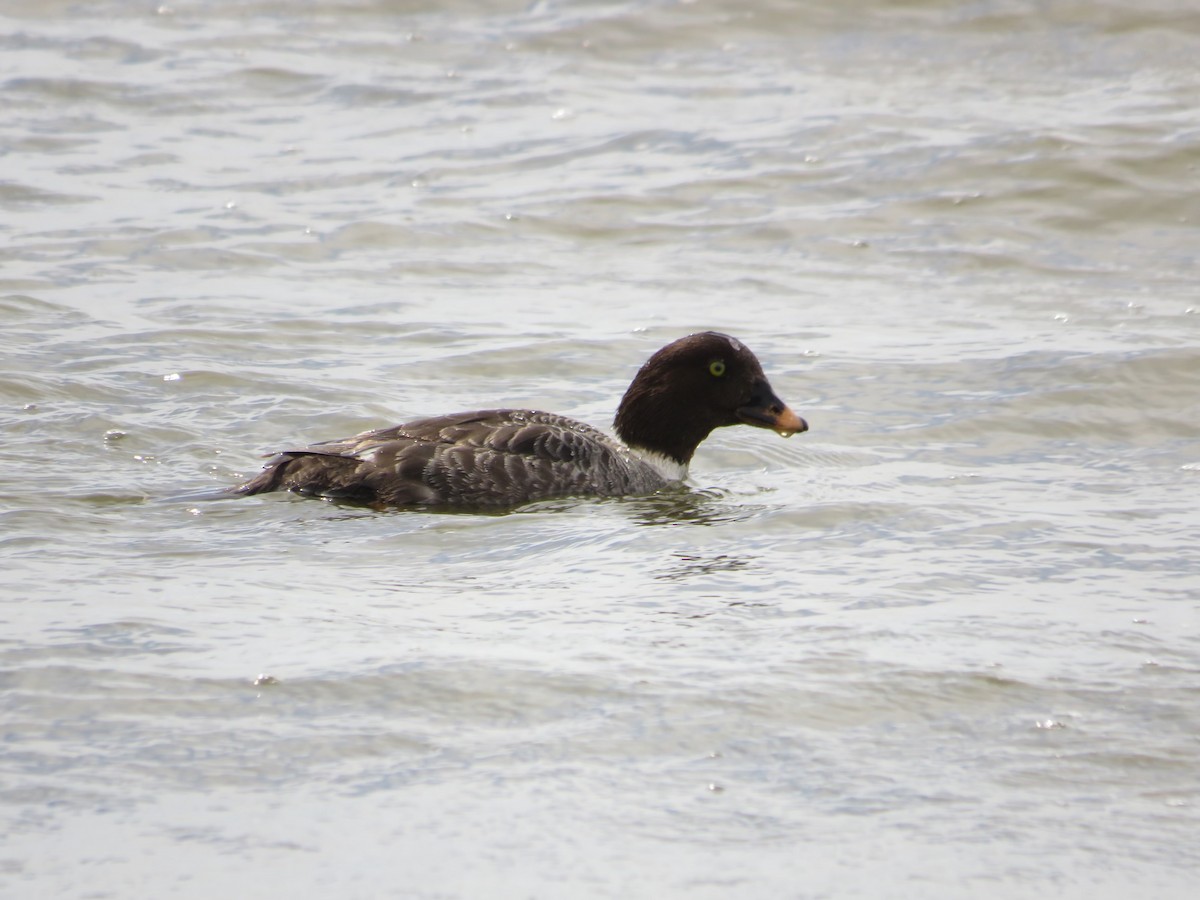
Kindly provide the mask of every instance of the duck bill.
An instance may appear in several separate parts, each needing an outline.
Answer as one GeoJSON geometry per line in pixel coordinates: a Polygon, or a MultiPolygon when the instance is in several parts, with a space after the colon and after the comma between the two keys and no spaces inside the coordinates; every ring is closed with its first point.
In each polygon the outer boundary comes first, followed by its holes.
{"type": "Polygon", "coordinates": [[[756,427],[772,429],[785,438],[793,434],[808,431],[808,424],[768,389],[765,397],[757,397],[749,404],[738,409],[736,413],[738,418],[742,423],[756,427]]]}

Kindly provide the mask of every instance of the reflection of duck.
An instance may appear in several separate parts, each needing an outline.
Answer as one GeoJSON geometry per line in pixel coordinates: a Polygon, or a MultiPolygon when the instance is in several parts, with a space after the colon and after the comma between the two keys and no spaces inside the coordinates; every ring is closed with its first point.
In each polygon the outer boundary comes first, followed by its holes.
{"type": "Polygon", "coordinates": [[[807,430],[807,424],[775,396],[754,354],[736,339],[713,331],[678,339],[655,353],[638,372],[619,406],[614,425],[622,444],[589,425],[559,415],[529,410],[485,410],[428,418],[279,454],[254,478],[229,492],[246,495],[282,490],[380,506],[501,507],[557,497],[647,494],[683,479],[696,447],[716,428],[740,423],[772,429],[785,437],[807,430]]]}

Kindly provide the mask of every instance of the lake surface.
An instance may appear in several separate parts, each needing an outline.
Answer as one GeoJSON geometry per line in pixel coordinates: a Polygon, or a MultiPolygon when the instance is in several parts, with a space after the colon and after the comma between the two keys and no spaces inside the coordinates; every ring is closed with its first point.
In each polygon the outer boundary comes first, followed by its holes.
{"type": "Polygon", "coordinates": [[[1200,861],[1200,67],[1200,13],[1193,1],[628,2],[94,2],[10,0],[0,14],[0,417],[4,438],[0,502],[0,894],[6,897],[1107,898],[1191,898],[1200,861]],[[752,428],[722,429],[699,449],[686,491],[610,502],[559,501],[492,516],[373,511],[280,494],[212,504],[170,498],[238,483],[270,452],[425,415],[491,406],[548,408],[605,427],[636,369],[661,344],[707,327],[735,334],[757,352],[776,390],[812,427],[789,441],[752,428]]]}

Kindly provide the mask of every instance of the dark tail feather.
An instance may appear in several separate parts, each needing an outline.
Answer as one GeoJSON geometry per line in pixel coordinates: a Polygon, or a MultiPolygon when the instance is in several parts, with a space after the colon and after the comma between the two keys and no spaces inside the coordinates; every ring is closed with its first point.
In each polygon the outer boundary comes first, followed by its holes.
{"type": "Polygon", "coordinates": [[[231,496],[246,496],[286,489],[293,486],[281,484],[288,463],[297,457],[293,455],[284,453],[273,457],[256,476],[242,484],[226,489],[231,496]]]}
{"type": "Polygon", "coordinates": [[[331,499],[365,503],[374,502],[377,498],[373,488],[359,482],[354,474],[362,462],[353,457],[321,452],[295,451],[281,454],[269,460],[262,471],[245,483],[228,489],[232,496],[247,496],[276,491],[288,491],[331,499]]]}
{"type": "Polygon", "coordinates": [[[292,486],[280,484],[286,462],[295,457],[285,454],[280,454],[269,461],[261,472],[251,479],[239,485],[211,490],[186,493],[165,498],[163,502],[179,502],[184,503],[234,499],[239,497],[285,489],[292,486]]]}
{"type": "Polygon", "coordinates": [[[203,503],[209,500],[230,500],[240,497],[247,497],[255,493],[265,493],[269,491],[286,491],[294,485],[280,484],[286,463],[295,457],[285,454],[280,454],[272,459],[254,478],[232,487],[219,487],[211,491],[194,491],[163,498],[168,503],[203,503]]]}

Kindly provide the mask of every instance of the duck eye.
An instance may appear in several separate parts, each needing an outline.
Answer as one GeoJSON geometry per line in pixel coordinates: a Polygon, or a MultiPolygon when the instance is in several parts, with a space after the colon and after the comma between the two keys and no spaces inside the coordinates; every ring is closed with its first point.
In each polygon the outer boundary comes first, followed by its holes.
{"type": "Polygon", "coordinates": [[[724,375],[726,370],[726,365],[724,361],[720,360],[715,360],[710,363],[709,368],[709,373],[715,377],[720,377],[724,375]]]}

